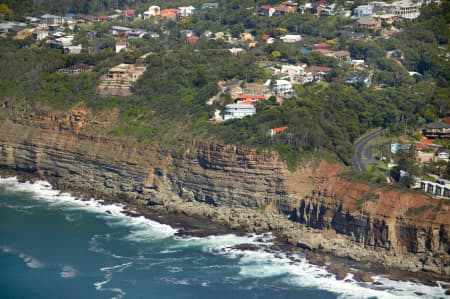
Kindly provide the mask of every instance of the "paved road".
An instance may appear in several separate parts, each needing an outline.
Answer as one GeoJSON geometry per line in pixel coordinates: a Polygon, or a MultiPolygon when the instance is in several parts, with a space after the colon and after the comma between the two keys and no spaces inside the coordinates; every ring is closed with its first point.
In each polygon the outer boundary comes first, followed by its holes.
{"type": "MultiPolygon", "coordinates": [[[[355,144],[355,151],[353,156],[352,159],[353,164],[356,171],[361,172],[366,170],[366,164],[363,160],[363,153],[364,149],[369,142],[373,139],[382,134],[382,130],[380,129],[376,131],[371,133],[360,140],[355,144]]],[[[366,150],[366,156],[367,156],[371,157],[371,153],[369,154],[368,155],[368,150],[366,150]]]]}

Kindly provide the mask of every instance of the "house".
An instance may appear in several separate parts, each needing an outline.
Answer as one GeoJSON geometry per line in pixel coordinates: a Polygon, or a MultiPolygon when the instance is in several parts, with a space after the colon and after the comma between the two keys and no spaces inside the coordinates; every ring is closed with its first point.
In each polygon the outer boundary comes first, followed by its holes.
{"type": "Polygon", "coordinates": [[[114,37],[127,37],[129,33],[133,31],[133,29],[131,28],[119,26],[112,26],[110,31],[111,33],[114,37]]]}
{"type": "Polygon", "coordinates": [[[292,13],[293,13],[297,10],[295,8],[287,6],[278,6],[273,8],[274,10],[273,14],[271,15],[277,16],[281,16],[286,15],[292,13]]]}
{"type": "Polygon", "coordinates": [[[293,95],[295,92],[292,86],[292,84],[291,82],[286,80],[281,79],[279,80],[275,80],[275,81],[272,86],[273,91],[278,95],[285,96],[289,95],[293,95]]]}
{"type": "Polygon", "coordinates": [[[268,5],[263,5],[259,7],[258,14],[261,16],[265,16],[272,17],[273,13],[274,15],[275,10],[272,6],[268,5]]]}
{"type": "Polygon", "coordinates": [[[226,121],[232,119],[239,119],[247,116],[251,116],[256,114],[256,110],[254,106],[251,104],[228,104],[230,105],[226,105],[224,111],[223,115],[223,119],[226,121]]]}
{"type": "Polygon", "coordinates": [[[270,129],[269,132],[271,137],[275,136],[277,134],[285,132],[288,128],[288,126],[284,126],[282,127],[278,127],[270,129]]]}
{"type": "Polygon", "coordinates": [[[334,57],[339,60],[350,61],[350,52],[348,51],[343,50],[339,51],[335,51],[334,53],[334,57]]]}
{"type": "Polygon", "coordinates": [[[175,21],[177,19],[180,14],[180,10],[175,8],[167,8],[169,9],[164,9],[160,11],[160,18],[164,18],[163,19],[175,21]]]}
{"type": "Polygon", "coordinates": [[[366,16],[370,16],[374,13],[373,9],[373,5],[369,3],[368,5],[363,5],[357,6],[354,10],[354,15],[356,18],[360,18],[366,16]]]}
{"type": "Polygon", "coordinates": [[[437,154],[437,158],[440,160],[443,160],[448,161],[450,156],[450,154],[448,152],[442,151],[437,154]]]}
{"type": "Polygon", "coordinates": [[[267,85],[255,82],[251,83],[246,83],[242,91],[242,93],[249,95],[262,95],[266,98],[267,98],[273,95],[273,93],[272,91],[267,85]]]}
{"type": "Polygon", "coordinates": [[[442,122],[434,122],[432,123],[428,123],[426,126],[424,131],[424,135],[429,138],[449,138],[450,136],[450,124],[449,124],[442,122]]]}
{"type": "Polygon", "coordinates": [[[79,54],[81,53],[83,48],[81,44],[77,45],[70,45],[66,47],[63,48],[63,53],[68,54],[79,54]]]}
{"type": "Polygon", "coordinates": [[[122,18],[126,20],[132,21],[137,15],[137,14],[136,10],[132,9],[127,9],[121,12],[121,14],[122,18]]]}
{"type": "Polygon", "coordinates": [[[322,42],[314,45],[315,49],[330,49],[332,46],[331,45],[327,43],[322,42]]]}
{"type": "Polygon", "coordinates": [[[366,17],[362,17],[357,20],[356,23],[357,28],[364,29],[376,30],[381,28],[381,21],[379,18],[375,18],[368,16],[364,16],[366,17]]]}
{"type": "Polygon", "coordinates": [[[40,17],[41,19],[41,23],[46,26],[55,25],[61,25],[62,23],[62,17],[54,15],[49,14],[45,14],[40,17]]]}
{"type": "Polygon", "coordinates": [[[189,44],[193,44],[197,43],[200,38],[201,37],[199,37],[196,35],[194,34],[192,34],[188,36],[187,39],[187,40],[189,44]]]}
{"type": "Polygon", "coordinates": [[[97,93],[101,95],[130,96],[131,94],[131,87],[146,70],[146,66],[136,66],[132,64],[120,64],[116,66],[111,68],[105,76],[103,76],[97,88],[97,93]]]}
{"type": "Polygon", "coordinates": [[[421,141],[417,142],[416,142],[415,146],[417,150],[422,150],[428,148],[432,146],[435,146],[435,144],[433,144],[433,140],[428,138],[424,136],[419,140],[421,141]]]}
{"type": "Polygon", "coordinates": [[[211,3],[203,3],[201,9],[204,10],[213,9],[217,9],[219,7],[219,3],[215,2],[211,3]]]}
{"type": "Polygon", "coordinates": [[[396,1],[390,4],[389,9],[388,7],[388,12],[395,15],[400,18],[409,19],[413,19],[417,18],[420,14],[420,10],[421,4],[420,2],[413,2],[409,0],[399,0],[401,1],[396,1]]]}
{"type": "Polygon", "coordinates": [[[237,95],[236,96],[236,103],[241,103],[245,101],[256,102],[267,99],[265,95],[253,94],[239,94],[237,95]]]}
{"type": "Polygon", "coordinates": [[[42,30],[35,30],[32,34],[32,38],[38,40],[43,40],[47,38],[48,36],[48,31],[42,30]]]}
{"type": "Polygon", "coordinates": [[[333,57],[334,55],[334,51],[326,49],[320,48],[318,49],[314,49],[313,52],[322,54],[323,55],[329,57],[333,57]]]}
{"type": "Polygon", "coordinates": [[[59,49],[63,49],[68,47],[71,46],[73,41],[74,37],[73,35],[66,35],[68,36],[64,36],[57,38],[56,38],[50,42],[50,47],[52,48],[59,49]]]}
{"type": "Polygon", "coordinates": [[[91,72],[94,67],[91,65],[81,64],[77,64],[66,68],[58,70],[58,72],[71,75],[78,74],[86,72],[91,72]]]}
{"type": "Polygon", "coordinates": [[[127,41],[117,41],[115,45],[115,49],[116,53],[118,53],[125,49],[127,49],[129,45],[127,41]]]}
{"type": "Polygon", "coordinates": [[[242,48],[233,48],[229,49],[229,50],[232,55],[239,56],[244,55],[246,54],[246,50],[242,48]]]}
{"type": "Polygon", "coordinates": [[[140,29],[136,29],[132,30],[132,31],[128,33],[127,37],[128,39],[132,39],[143,38],[147,33],[144,31],[140,29]]]}
{"type": "Polygon", "coordinates": [[[275,40],[275,39],[268,34],[264,34],[261,38],[261,40],[267,43],[268,44],[273,44],[275,40]]]}
{"type": "Polygon", "coordinates": [[[313,66],[305,68],[305,73],[310,73],[310,76],[312,76],[313,81],[319,81],[330,72],[331,72],[332,69],[328,67],[318,66],[313,66]]]}
{"type": "Polygon", "coordinates": [[[180,17],[185,17],[193,15],[195,12],[196,8],[192,6],[181,6],[183,7],[178,7],[180,13],[180,17]]]}
{"type": "Polygon", "coordinates": [[[281,36],[280,39],[285,43],[296,43],[301,41],[302,39],[301,35],[286,34],[288,35],[281,36]]]}
{"type": "Polygon", "coordinates": [[[150,6],[147,11],[145,11],[143,15],[144,19],[150,19],[148,18],[159,16],[161,10],[159,6],[150,6]]]}
{"type": "Polygon", "coordinates": [[[252,41],[254,40],[254,36],[250,33],[248,32],[244,32],[239,35],[239,40],[242,41],[252,41]]]}

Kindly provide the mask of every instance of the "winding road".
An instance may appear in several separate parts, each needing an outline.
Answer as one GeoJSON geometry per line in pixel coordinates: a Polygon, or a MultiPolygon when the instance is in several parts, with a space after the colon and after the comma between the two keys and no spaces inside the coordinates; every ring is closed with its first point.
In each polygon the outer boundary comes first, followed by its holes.
{"type": "Polygon", "coordinates": [[[367,162],[374,162],[373,161],[373,160],[371,152],[372,148],[367,148],[365,152],[364,150],[369,142],[375,138],[381,135],[383,131],[384,130],[380,129],[378,130],[373,132],[362,138],[358,141],[355,144],[355,151],[352,160],[354,167],[357,172],[362,172],[366,170],[366,164],[369,164],[363,160],[363,151],[365,155],[370,161],[367,162]]]}

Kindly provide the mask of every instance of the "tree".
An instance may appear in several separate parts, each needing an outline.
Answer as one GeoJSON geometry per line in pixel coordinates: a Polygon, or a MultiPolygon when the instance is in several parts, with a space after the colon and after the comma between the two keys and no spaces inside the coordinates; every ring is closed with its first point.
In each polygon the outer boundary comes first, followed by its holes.
{"type": "Polygon", "coordinates": [[[396,153],[394,157],[394,161],[396,161],[397,166],[394,167],[391,172],[391,176],[398,182],[402,185],[409,188],[414,185],[415,181],[415,177],[419,175],[421,171],[421,169],[417,162],[416,155],[415,146],[411,146],[407,149],[403,149],[396,153]]]}

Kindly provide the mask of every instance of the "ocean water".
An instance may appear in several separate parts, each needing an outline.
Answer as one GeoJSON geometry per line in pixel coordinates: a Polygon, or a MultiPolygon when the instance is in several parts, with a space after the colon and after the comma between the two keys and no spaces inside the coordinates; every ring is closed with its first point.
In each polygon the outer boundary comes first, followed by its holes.
{"type": "Polygon", "coordinates": [[[227,235],[203,237],[177,237],[175,228],[141,217],[130,217],[123,214],[123,208],[118,205],[102,205],[96,201],[79,201],[68,194],[53,190],[47,182],[20,183],[14,178],[2,178],[0,182],[0,298],[189,298],[239,299],[262,298],[316,298],[320,299],[337,298],[445,298],[444,289],[438,285],[433,287],[406,281],[393,281],[381,276],[373,277],[377,283],[362,283],[354,281],[350,273],[344,281],[339,281],[322,267],[312,265],[301,255],[288,256],[281,252],[273,252],[269,248],[273,238],[269,235],[253,235],[243,236],[227,235]],[[235,249],[234,245],[253,244],[258,250],[235,249]]]}

